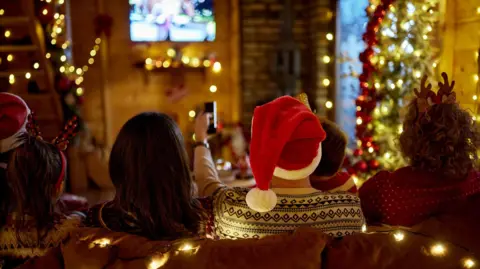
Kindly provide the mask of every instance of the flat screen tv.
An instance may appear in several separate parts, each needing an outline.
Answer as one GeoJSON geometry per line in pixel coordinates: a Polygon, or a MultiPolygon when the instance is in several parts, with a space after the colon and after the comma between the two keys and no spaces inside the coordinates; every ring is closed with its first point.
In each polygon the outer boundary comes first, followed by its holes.
{"type": "Polygon", "coordinates": [[[213,7],[213,0],[129,0],[130,6],[130,37],[133,42],[157,42],[161,41],[182,42],[197,42],[214,41],[216,36],[216,26],[213,7]]]}

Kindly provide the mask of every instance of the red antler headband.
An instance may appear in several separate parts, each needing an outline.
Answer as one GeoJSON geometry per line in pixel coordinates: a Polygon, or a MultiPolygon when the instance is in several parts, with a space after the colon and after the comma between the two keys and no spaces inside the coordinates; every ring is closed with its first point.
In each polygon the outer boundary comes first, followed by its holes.
{"type": "Polygon", "coordinates": [[[421,113],[426,112],[431,106],[442,103],[447,104],[456,104],[456,94],[453,90],[455,84],[455,80],[449,85],[448,75],[443,71],[442,76],[444,83],[440,82],[438,83],[439,89],[437,94],[431,90],[432,86],[431,84],[425,85],[428,78],[426,75],[422,78],[420,88],[420,93],[415,87],[414,92],[417,97],[416,101],[418,112],[421,113]]]}
{"type": "MultiPolygon", "coordinates": [[[[60,133],[52,142],[60,151],[62,169],[59,177],[55,185],[56,190],[60,189],[65,176],[66,162],[66,158],[63,152],[67,149],[69,142],[72,138],[76,136],[77,132],[78,120],[76,116],[72,117],[65,125],[63,129],[60,133]]],[[[41,134],[40,129],[36,121],[34,112],[32,111],[28,117],[28,121],[26,127],[28,134],[38,139],[43,140],[41,134]]]]}

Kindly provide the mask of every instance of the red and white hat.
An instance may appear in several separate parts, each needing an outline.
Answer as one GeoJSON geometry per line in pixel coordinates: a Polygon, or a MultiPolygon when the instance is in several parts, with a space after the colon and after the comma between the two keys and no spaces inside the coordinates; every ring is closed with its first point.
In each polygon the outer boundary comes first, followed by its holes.
{"type": "Polygon", "coordinates": [[[303,179],[313,173],[320,161],[322,154],[321,143],[327,137],[317,116],[311,112],[309,108],[300,101],[290,96],[283,96],[269,103],[255,108],[252,120],[252,135],[250,147],[250,163],[257,187],[249,191],[246,197],[246,202],[251,209],[260,212],[267,212],[273,209],[278,201],[276,195],[270,188],[270,183],[273,176],[288,180],[296,180],[303,179]]]}
{"type": "Polygon", "coordinates": [[[19,146],[17,139],[20,134],[26,132],[26,126],[30,110],[28,106],[24,100],[18,96],[13,94],[1,92],[0,95],[0,153],[4,153],[19,146]]]}

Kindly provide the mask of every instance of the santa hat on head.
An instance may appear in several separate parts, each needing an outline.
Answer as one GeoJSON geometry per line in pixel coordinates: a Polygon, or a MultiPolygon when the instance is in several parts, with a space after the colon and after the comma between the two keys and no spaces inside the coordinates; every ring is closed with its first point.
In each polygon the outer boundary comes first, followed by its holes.
{"type": "Polygon", "coordinates": [[[20,134],[26,132],[26,126],[28,118],[30,111],[26,103],[23,99],[16,95],[2,92],[0,95],[0,153],[3,153],[13,149],[19,146],[18,137],[20,134]]]}
{"type": "Polygon", "coordinates": [[[326,134],[321,125],[319,120],[304,103],[289,96],[283,96],[255,109],[252,121],[252,135],[250,147],[250,163],[257,187],[249,191],[246,197],[246,202],[251,209],[260,212],[267,212],[273,209],[277,202],[276,194],[270,188],[270,183],[273,176],[288,180],[298,180],[309,176],[317,167],[321,159],[321,142],[326,138],[326,134]]]}

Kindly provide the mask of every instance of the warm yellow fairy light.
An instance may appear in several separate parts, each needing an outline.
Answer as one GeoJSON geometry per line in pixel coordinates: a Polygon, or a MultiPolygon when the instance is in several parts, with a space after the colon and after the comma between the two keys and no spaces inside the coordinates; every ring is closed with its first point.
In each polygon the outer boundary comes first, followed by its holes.
{"type": "Polygon", "coordinates": [[[96,54],[96,51],[95,50],[91,50],[90,53],[90,54],[93,58],[96,54]]]}
{"type": "Polygon", "coordinates": [[[84,72],[87,72],[89,68],[87,65],[84,65],[82,69],[83,69],[84,72]]]}
{"type": "Polygon", "coordinates": [[[10,30],[6,30],[4,33],[4,35],[7,39],[8,38],[11,36],[11,31],[10,30]]]}
{"type": "Polygon", "coordinates": [[[167,50],[167,55],[172,58],[176,56],[176,51],[174,49],[170,48],[167,50]]]}
{"type": "Polygon", "coordinates": [[[417,50],[416,51],[415,50],[413,54],[415,54],[413,55],[417,57],[421,56],[421,51],[417,50]]]}
{"type": "Polygon", "coordinates": [[[179,250],[184,251],[188,251],[193,249],[193,246],[191,244],[185,243],[187,244],[182,245],[179,250]]]}
{"type": "Polygon", "coordinates": [[[430,25],[427,26],[427,31],[429,31],[429,32],[433,30],[432,26],[430,25]]]}
{"type": "Polygon", "coordinates": [[[472,97],[474,101],[477,101],[478,100],[478,96],[477,95],[473,95],[473,97],[472,97]]]}
{"type": "Polygon", "coordinates": [[[203,62],[203,66],[208,68],[209,67],[211,66],[211,61],[209,60],[204,60],[203,62]]]}
{"type": "Polygon", "coordinates": [[[181,60],[184,64],[188,64],[190,62],[190,58],[187,56],[182,56],[181,60]]]}
{"type": "Polygon", "coordinates": [[[36,62],[33,64],[33,68],[35,69],[39,69],[40,65],[38,62],[36,62]]]}
{"type": "Polygon", "coordinates": [[[47,15],[48,14],[48,10],[47,9],[43,9],[42,13],[43,15],[47,15]]]}
{"type": "Polygon", "coordinates": [[[218,73],[222,70],[222,66],[220,62],[215,62],[213,65],[212,70],[214,73],[218,73]]]}
{"type": "Polygon", "coordinates": [[[322,59],[324,63],[329,63],[331,59],[330,58],[329,56],[325,55],[325,57],[324,55],[322,59]]]}
{"type": "Polygon", "coordinates": [[[470,269],[468,268],[474,268],[475,264],[475,263],[471,258],[467,258],[463,260],[463,264],[464,268],[470,269]]]}
{"type": "Polygon", "coordinates": [[[405,236],[405,235],[402,231],[398,231],[393,234],[395,241],[400,242],[404,240],[405,236]]]}
{"type": "Polygon", "coordinates": [[[403,80],[401,79],[399,79],[396,84],[399,88],[400,87],[403,85],[403,80]]]}
{"type": "Polygon", "coordinates": [[[446,248],[441,244],[434,244],[430,249],[430,253],[434,256],[441,256],[445,255],[446,251],[446,248]]]}
{"type": "Polygon", "coordinates": [[[398,129],[398,134],[402,134],[403,132],[403,126],[399,126],[398,129]]]}
{"type": "Polygon", "coordinates": [[[99,45],[95,45],[93,49],[96,51],[97,51],[101,48],[100,47],[99,45]]]}
{"type": "Polygon", "coordinates": [[[155,67],[159,68],[162,67],[163,62],[161,61],[156,61],[155,63],[155,67]]]}
{"type": "Polygon", "coordinates": [[[151,58],[147,58],[145,61],[146,66],[147,65],[151,65],[153,61],[151,58]]]}
{"type": "Polygon", "coordinates": [[[65,55],[62,55],[60,58],[61,61],[64,62],[68,59],[67,58],[65,55]]]}
{"type": "Polygon", "coordinates": [[[54,15],[54,19],[59,19],[60,15],[59,13],[55,13],[54,15]]]}
{"type": "Polygon", "coordinates": [[[27,72],[25,75],[26,80],[27,79],[30,79],[31,77],[31,73],[27,72]]]}
{"type": "Polygon", "coordinates": [[[213,93],[217,92],[217,86],[215,85],[211,85],[209,89],[209,91],[213,93]]]}
{"type": "Polygon", "coordinates": [[[4,9],[0,9],[0,16],[3,16],[5,12],[4,9]]]}
{"type": "Polygon", "coordinates": [[[51,3],[51,0],[46,0],[47,3],[51,3]]]}
{"type": "Polygon", "coordinates": [[[88,63],[92,65],[94,63],[94,59],[93,58],[89,58],[88,63]]]}
{"type": "Polygon", "coordinates": [[[58,34],[61,34],[63,30],[61,29],[63,28],[58,27],[56,30],[57,35],[58,34]]]}
{"type": "Polygon", "coordinates": [[[325,106],[327,109],[331,109],[333,107],[333,103],[331,101],[327,101],[325,104],[325,106]]]}
{"type": "Polygon", "coordinates": [[[368,150],[369,153],[373,153],[374,151],[375,150],[371,147],[369,147],[368,150]]]}
{"type": "Polygon", "coordinates": [[[332,33],[328,33],[327,35],[326,33],[326,39],[330,41],[333,40],[334,37],[332,33]]]}
{"type": "Polygon", "coordinates": [[[390,86],[391,89],[395,89],[395,84],[391,83],[390,86]]]}
{"type": "Polygon", "coordinates": [[[51,57],[51,53],[46,53],[45,57],[48,59],[52,58],[51,57]]]}
{"type": "Polygon", "coordinates": [[[64,0],[59,0],[58,3],[59,4],[61,5],[64,4],[64,0]]]}
{"type": "Polygon", "coordinates": [[[385,159],[389,159],[391,157],[391,153],[390,152],[386,152],[384,155],[385,159]]]}
{"type": "Polygon", "coordinates": [[[78,75],[82,75],[83,74],[83,70],[81,68],[77,68],[76,70],[76,74],[78,75]]]}
{"type": "Polygon", "coordinates": [[[437,67],[437,63],[435,61],[432,65],[433,68],[436,68],[437,67]]]}
{"type": "Polygon", "coordinates": [[[381,88],[380,87],[380,82],[379,84],[378,82],[374,84],[374,87],[377,89],[381,88]]]}
{"type": "Polygon", "coordinates": [[[14,58],[12,54],[8,54],[10,55],[7,55],[7,61],[9,62],[13,61],[13,57],[14,58]]]}
{"type": "Polygon", "coordinates": [[[170,61],[164,61],[163,63],[163,67],[166,68],[170,67],[171,64],[170,61]]]}
{"type": "Polygon", "coordinates": [[[75,71],[75,67],[74,66],[70,66],[68,70],[70,71],[68,72],[74,72],[75,71]]]}
{"type": "Polygon", "coordinates": [[[359,106],[357,106],[356,109],[357,111],[361,111],[361,107],[359,106]]]}
{"type": "Polygon", "coordinates": [[[78,85],[80,85],[83,81],[84,80],[82,76],[78,77],[75,81],[75,84],[78,85]]]}
{"type": "Polygon", "coordinates": [[[416,78],[420,78],[421,76],[421,72],[419,71],[414,71],[414,75],[416,78]]]}
{"type": "Polygon", "coordinates": [[[96,38],[95,40],[95,44],[97,44],[97,45],[101,43],[101,38],[96,38]]]}
{"type": "Polygon", "coordinates": [[[52,45],[55,45],[57,41],[55,40],[57,39],[52,39],[51,42],[52,45]]]}
{"type": "Polygon", "coordinates": [[[15,82],[15,76],[12,74],[10,74],[9,77],[9,82],[10,84],[14,84],[15,82]]]}
{"type": "Polygon", "coordinates": [[[193,67],[198,67],[200,64],[200,60],[197,58],[192,58],[191,63],[193,67]]]}
{"type": "Polygon", "coordinates": [[[330,80],[326,78],[322,80],[322,84],[325,86],[329,86],[330,84],[330,80]]]}
{"type": "Polygon", "coordinates": [[[480,75],[476,74],[474,76],[474,81],[477,82],[479,81],[479,76],[480,75]]]}
{"type": "Polygon", "coordinates": [[[65,72],[66,68],[63,66],[62,65],[59,69],[59,70],[61,73],[65,72]]]}
{"type": "Polygon", "coordinates": [[[428,39],[428,36],[427,35],[423,35],[423,39],[426,40],[428,39]]]}
{"type": "Polygon", "coordinates": [[[63,43],[65,44],[62,44],[62,49],[64,49],[64,50],[68,48],[68,44],[67,43],[63,43]]]}
{"type": "Polygon", "coordinates": [[[188,114],[190,116],[188,117],[194,118],[196,116],[196,112],[194,110],[190,110],[188,114]]]}
{"type": "Polygon", "coordinates": [[[76,94],[79,96],[83,95],[84,91],[83,88],[80,87],[76,89],[76,94]]]}
{"type": "Polygon", "coordinates": [[[364,122],[363,121],[359,116],[356,121],[357,126],[358,125],[360,125],[364,122]]]}

